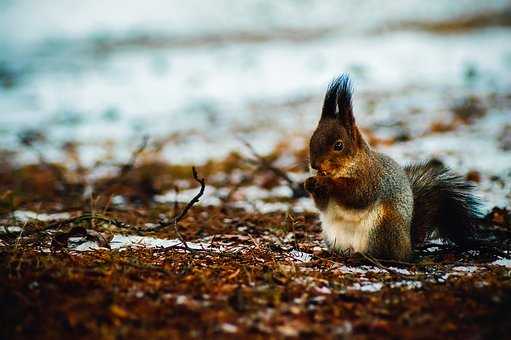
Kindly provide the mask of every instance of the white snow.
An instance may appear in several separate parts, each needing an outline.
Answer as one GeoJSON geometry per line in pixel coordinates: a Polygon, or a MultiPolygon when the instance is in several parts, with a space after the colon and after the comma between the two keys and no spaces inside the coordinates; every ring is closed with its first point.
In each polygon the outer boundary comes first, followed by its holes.
{"type": "Polygon", "coordinates": [[[492,264],[502,266],[509,268],[511,268],[511,259],[507,258],[499,258],[499,259],[493,262],[492,264]]]}
{"type": "MultiPolygon", "coordinates": [[[[177,246],[185,246],[179,239],[162,239],[153,237],[129,235],[114,235],[114,236],[110,243],[111,249],[122,249],[130,247],[162,248],[177,246]]],[[[88,241],[77,245],[73,250],[78,251],[88,251],[100,249],[96,242],[88,241]]],[[[198,250],[203,249],[212,249],[210,243],[198,242],[186,242],[187,246],[192,249],[198,250]]],[[[216,251],[224,251],[223,247],[215,248],[216,251]]]]}
{"type": "Polygon", "coordinates": [[[223,332],[228,333],[234,333],[238,332],[238,328],[237,326],[230,323],[222,323],[220,327],[223,332]]]}
{"type": "Polygon", "coordinates": [[[23,231],[23,228],[22,228],[18,226],[0,226],[0,234],[20,233],[23,231]]]}
{"type": "Polygon", "coordinates": [[[472,273],[477,271],[478,269],[478,267],[476,266],[455,266],[457,267],[453,267],[452,270],[461,272],[472,273]]]}
{"type": "Polygon", "coordinates": [[[420,281],[410,280],[406,280],[389,283],[365,281],[365,279],[360,282],[355,283],[351,286],[346,289],[351,290],[359,290],[365,292],[376,292],[381,290],[387,283],[390,287],[395,288],[400,287],[410,289],[418,289],[422,288],[422,284],[420,281]]]}
{"type": "MultiPolygon", "coordinates": [[[[114,235],[109,244],[111,249],[125,249],[131,247],[158,248],[179,247],[178,251],[186,251],[185,247],[180,239],[163,239],[154,237],[130,235],[114,235]]],[[[248,240],[248,237],[237,235],[220,235],[217,239],[211,236],[199,240],[189,241],[185,241],[188,248],[196,250],[206,250],[216,252],[235,252],[244,251],[251,248],[238,245],[229,238],[235,238],[237,241],[242,240],[248,240]]],[[[70,244],[72,250],[80,252],[85,251],[94,251],[102,248],[95,242],[89,241],[78,243],[79,239],[74,239],[76,245],[70,244]]],[[[291,259],[300,263],[307,263],[312,259],[312,255],[307,253],[296,250],[291,250],[288,254],[291,259]]]]}
{"type": "Polygon", "coordinates": [[[332,292],[333,291],[329,288],[325,286],[321,286],[323,287],[316,287],[315,290],[317,293],[324,294],[331,294],[332,292]]]}
{"type": "Polygon", "coordinates": [[[353,284],[353,286],[349,287],[348,286],[348,290],[359,290],[365,292],[376,292],[382,289],[383,285],[383,283],[379,282],[362,282],[358,283],[358,282],[353,284]]]}
{"type": "Polygon", "coordinates": [[[391,287],[405,287],[409,289],[418,289],[422,288],[423,285],[422,282],[418,281],[410,280],[405,280],[401,281],[395,282],[391,284],[391,287]]]}
{"type": "Polygon", "coordinates": [[[377,273],[396,272],[403,275],[413,275],[413,273],[406,269],[393,267],[389,267],[388,270],[374,266],[363,265],[354,267],[355,266],[337,265],[336,267],[343,273],[356,274],[377,273]]]}
{"type": "Polygon", "coordinates": [[[27,222],[31,220],[35,220],[47,222],[50,221],[54,221],[66,219],[70,218],[70,214],[66,212],[49,214],[25,210],[17,210],[13,212],[13,217],[17,220],[23,222],[27,222]]]}
{"type": "MultiPolygon", "coordinates": [[[[174,191],[170,191],[162,195],[158,195],[154,197],[156,202],[165,203],[178,202],[183,203],[187,203],[191,201],[199,192],[199,188],[194,188],[190,189],[181,190],[178,192],[174,191]]],[[[220,198],[226,194],[227,189],[223,188],[218,189],[214,187],[210,186],[206,186],[203,195],[200,199],[199,204],[206,206],[210,205],[215,206],[219,206],[222,202],[220,198]]]]}
{"type": "Polygon", "coordinates": [[[292,258],[301,262],[308,262],[312,259],[312,255],[307,253],[296,250],[292,250],[290,253],[290,255],[292,258]]]}

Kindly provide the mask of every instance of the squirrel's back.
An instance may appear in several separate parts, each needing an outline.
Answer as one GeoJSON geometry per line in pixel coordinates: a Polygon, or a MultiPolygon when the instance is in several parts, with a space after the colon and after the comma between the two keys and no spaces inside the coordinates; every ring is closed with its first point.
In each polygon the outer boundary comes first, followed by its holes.
{"type": "Polygon", "coordinates": [[[413,212],[413,203],[414,201],[412,188],[408,176],[400,165],[390,157],[381,153],[375,153],[378,160],[379,166],[378,178],[380,182],[381,198],[382,201],[388,201],[393,203],[393,207],[399,211],[404,217],[411,219],[413,212]]]}

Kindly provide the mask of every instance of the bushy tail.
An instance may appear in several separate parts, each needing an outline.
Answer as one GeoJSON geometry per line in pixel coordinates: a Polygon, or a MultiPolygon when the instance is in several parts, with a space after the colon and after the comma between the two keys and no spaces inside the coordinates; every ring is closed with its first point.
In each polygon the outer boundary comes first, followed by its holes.
{"type": "Polygon", "coordinates": [[[472,242],[481,217],[480,208],[481,204],[478,198],[472,194],[473,186],[462,178],[453,173],[436,160],[405,167],[405,171],[410,181],[414,199],[414,208],[411,228],[412,232],[412,241],[414,245],[422,243],[432,232],[437,231],[439,236],[462,246],[467,246],[472,242]]]}

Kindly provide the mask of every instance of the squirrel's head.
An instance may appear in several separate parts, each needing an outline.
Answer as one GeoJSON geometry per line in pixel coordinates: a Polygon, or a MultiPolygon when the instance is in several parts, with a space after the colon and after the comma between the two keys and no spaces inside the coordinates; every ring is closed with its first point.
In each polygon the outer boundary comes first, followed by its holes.
{"type": "Polygon", "coordinates": [[[357,155],[368,147],[356,125],[353,113],[352,104],[352,93],[350,81],[348,75],[341,75],[329,84],[325,97],[320,121],[310,140],[310,167],[320,173],[333,177],[343,177],[348,176],[355,164],[357,155]]]}

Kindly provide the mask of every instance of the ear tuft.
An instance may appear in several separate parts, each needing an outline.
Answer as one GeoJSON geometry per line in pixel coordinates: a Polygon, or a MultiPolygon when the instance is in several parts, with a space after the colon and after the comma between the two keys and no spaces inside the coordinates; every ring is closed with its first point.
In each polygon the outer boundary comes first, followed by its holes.
{"type": "Polygon", "coordinates": [[[342,120],[343,117],[348,118],[348,116],[353,116],[352,107],[352,88],[350,79],[347,74],[343,74],[336,79],[337,84],[337,100],[339,116],[342,120]]]}
{"type": "Polygon", "coordinates": [[[322,113],[322,118],[339,118],[341,121],[348,122],[353,118],[352,107],[352,91],[351,82],[347,74],[341,74],[340,76],[331,81],[327,89],[324,101],[322,113]]]}

